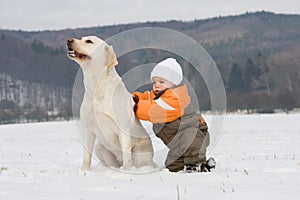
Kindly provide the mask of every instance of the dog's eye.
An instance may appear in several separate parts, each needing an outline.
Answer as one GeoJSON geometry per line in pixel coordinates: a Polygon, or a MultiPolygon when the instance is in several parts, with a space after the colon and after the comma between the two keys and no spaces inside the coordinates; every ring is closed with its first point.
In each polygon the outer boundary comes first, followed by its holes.
{"type": "Polygon", "coordinates": [[[94,43],[90,40],[87,40],[84,42],[89,43],[94,43]]]}

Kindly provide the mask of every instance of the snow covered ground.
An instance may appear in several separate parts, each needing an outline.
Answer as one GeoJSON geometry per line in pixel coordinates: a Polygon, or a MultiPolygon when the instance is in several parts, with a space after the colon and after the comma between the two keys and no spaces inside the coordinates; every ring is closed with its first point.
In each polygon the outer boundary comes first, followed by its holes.
{"type": "MultiPolygon", "coordinates": [[[[249,199],[291,200],[300,198],[300,114],[295,114],[249,115],[230,114],[226,115],[221,137],[216,145],[210,152],[209,156],[213,156],[217,162],[217,167],[212,173],[195,173],[191,174],[179,173],[171,173],[165,170],[156,171],[151,173],[142,174],[124,173],[97,165],[97,160],[93,160],[93,170],[84,176],[80,171],[82,156],[82,147],[75,122],[56,122],[10,125],[0,125],[0,200],[16,200],[21,199],[36,200],[48,200],[52,199],[65,200],[89,200],[98,199],[121,200],[165,200],[230,199],[244,200],[249,199]]],[[[205,116],[209,119],[213,116],[205,116]]]]}

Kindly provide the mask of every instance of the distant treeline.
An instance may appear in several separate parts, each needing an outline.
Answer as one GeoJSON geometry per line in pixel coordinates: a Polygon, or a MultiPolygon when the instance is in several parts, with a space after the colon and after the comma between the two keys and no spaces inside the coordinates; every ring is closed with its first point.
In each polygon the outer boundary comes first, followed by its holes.
{"type": "MultiPolygon", "coordinates": [[[[71,92],[76,74],[79,68],[77,64],[67,58],[65,44],[67,38],[72,37],[78,38],[88,35],[96,35],[104,39],[126,30],[143,27],[160,27],[167,28],[184,33],[200,43],[206,50],[215,62],[221,74],[226,90],[228,111],[234,111],[240,109],[259,110],[263,112],[271,112],[276,109],[289,110],[300,107],[300,15],[288,15],[271,13],[262,11],[235,16],[213,18],[186,22],[173,20],[164,22],[151,22],[76,29],[69,29],[57,31],[43,31],[35,32],[4,30],[0,30],[0,73],[10,75],[16,80],[20,80],[38,84],[46,84],[58,88],[62,87],[71,92]]],[[[202,77],[197,76],[188,62],[182,58],[169,52],[151,49],[144,49],[128,53],[118,58],[119,62],[117,69],[121,76],[133,67],[141,64],[158,62],[168,56],[176,57],[183,67],[185,76],[193,85],[198,98],[201,110],[210,110],[210,96],[202,77]]],[[[17,116],[26,110],[15,98],[6,99],[3,95],[0,100],[0,120],[12,111],[17,116]]],[[[53,113],[50,107],[32,105],[32,109],[38,113],[32,115],[39,116],[38,112],[53,113]]],[[[5,80],[0,80],[0,90],[7,87],[5,80]]],[[[71,95],[69,94],[64,106],[71,105],[71,95]]],[[[70,111],[58,111],[58,113],[66,113],[70,114],[70,111]]],[[[138,75],[131,78],[138,78],[138,75]]]]}

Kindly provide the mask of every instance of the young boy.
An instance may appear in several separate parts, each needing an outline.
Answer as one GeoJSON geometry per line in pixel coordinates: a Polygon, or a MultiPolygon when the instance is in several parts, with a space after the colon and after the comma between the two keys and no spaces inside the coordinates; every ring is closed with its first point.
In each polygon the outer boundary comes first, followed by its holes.
{"type": "Polygon", "coordinates": [[[181,66],[176,61],[174,58],[169,58],[157,64],[151,73],[151,78],[153,85],[153,90],[142,93],[140,92],[133,92],[133,98],[135,103],[134,108],[137,117],[142,120],[152,121],[154,133],[168,146],[169,150],[165,163],[166,167],[172,172],[184,171],[189,172],[211,171],[210,170],[213,166],[209,166],[206,161],[206,148],[209,144],[209,134],[207,124],[201,115],[197,113],[190,103],[190,97],[187,88],[184,84],[181,84],[183,77],[181,66]]]}

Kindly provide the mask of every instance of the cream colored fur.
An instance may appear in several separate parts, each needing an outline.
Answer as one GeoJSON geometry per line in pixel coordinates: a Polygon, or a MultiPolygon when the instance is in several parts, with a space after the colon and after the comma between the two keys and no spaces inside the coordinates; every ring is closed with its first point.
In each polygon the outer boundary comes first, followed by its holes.
{"type": "Polygon", "coordinates": [[[133,104],[132,97],[125,87],[120,77],[114,68],[118,63],[114,52],[111,46],[107,45],[104,41],[94,36],[89,36],[79,39],[70,38],[67,42],[69,58],[77,62],[81,67],[83,72],[85,93],[80,111],[80,117],[83,128],[83,132],[82,137],[84,146],[84,150],[82,170],[86,171],[90,170],[92,153],[95,149],[95,154],[104,165],[120,168],[128,170],[133,166],[138,168],[144,166],[154,166],[153,159],[153,149],[150,137],[133,113],[133,104]],[[96,138],[98,142],[94,148],[94,144],[96,138]]]}

